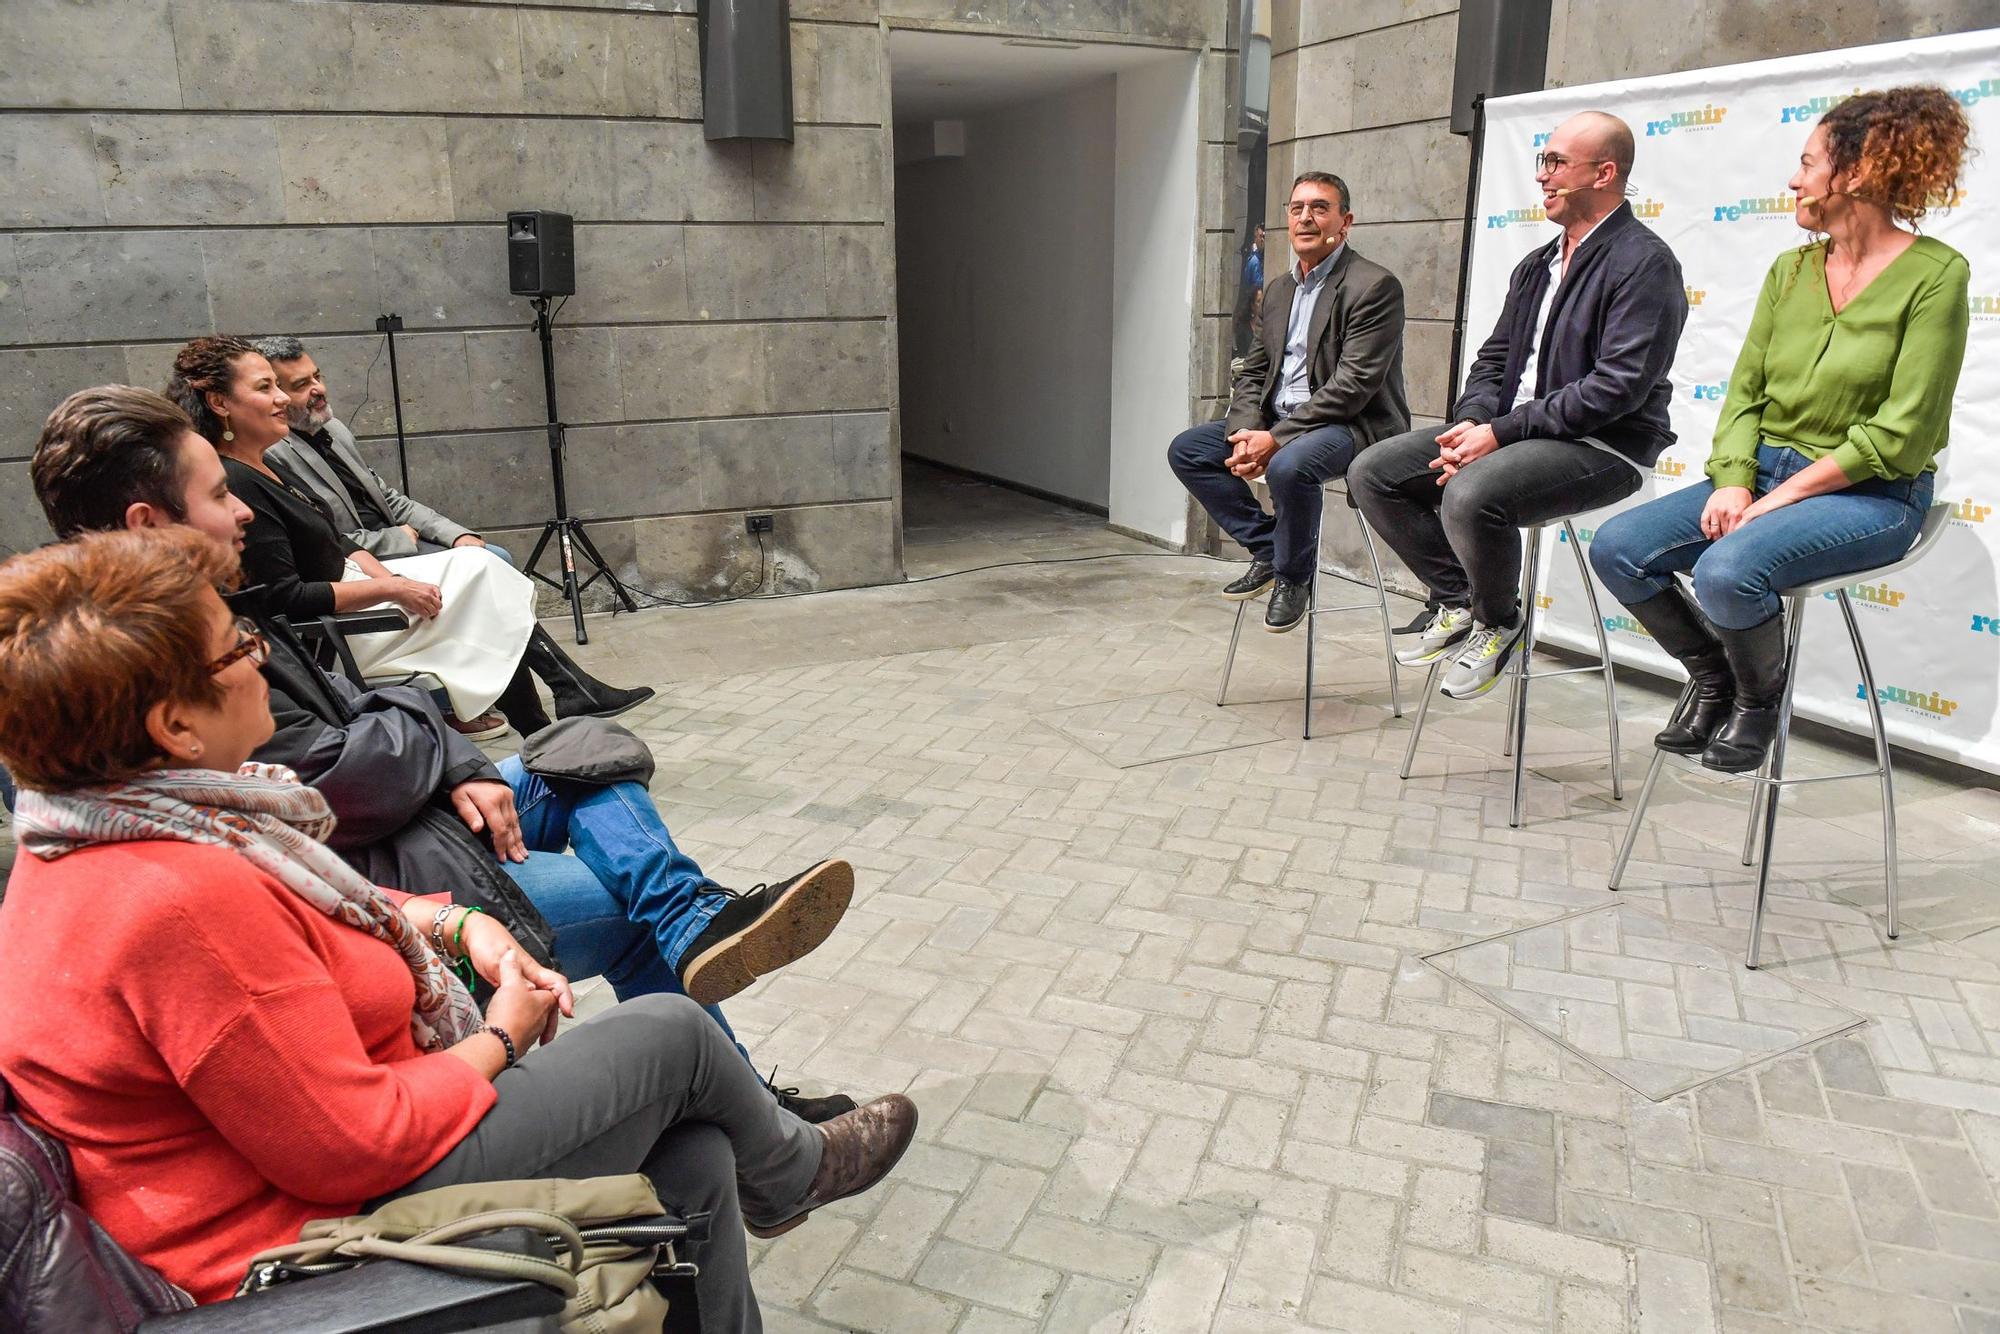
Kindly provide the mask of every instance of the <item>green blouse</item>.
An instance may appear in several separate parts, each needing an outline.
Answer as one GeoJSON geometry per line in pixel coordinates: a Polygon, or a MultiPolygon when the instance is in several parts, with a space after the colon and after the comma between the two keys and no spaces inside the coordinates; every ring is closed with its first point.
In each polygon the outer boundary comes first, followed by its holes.
{"type": "Polygon", "coordinates": [[[1936,239],[1921,236],[1835,314],[1826,283],[1824,242],[1781,254],[1766,276],[1747,338],[1730,378],[1706,471],[1716,486],[1755,487],[1759,443],[1798,450],[1814,460],[1831,455],[1850,482],[1914,477],[1934,467],[1935,456],[1946,447],[1952,399],[1967,344],[1969,264],[1961,254],[1936,239]]]}

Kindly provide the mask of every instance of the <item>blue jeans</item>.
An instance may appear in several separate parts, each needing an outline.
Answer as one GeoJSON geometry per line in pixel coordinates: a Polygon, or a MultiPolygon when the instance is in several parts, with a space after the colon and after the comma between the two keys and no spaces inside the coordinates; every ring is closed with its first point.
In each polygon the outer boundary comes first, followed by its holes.
{"type": "MultiPolygon", "coordinates": [[[[1589,550],[1590,562],[1609,592],[1628,607],[1668,591],[1674,574],[1691,572],[1697,603],[1719,628],[1742,631],[1766,622],[1782,610],[1777,590],[1889,565],[1905,554],[1916,539],[1932,498],[1935,474],[1927,473],[1913,479],[1868,479],[1839,491],[1807,498],[1754,519],[1717,541],[1702,536],[1699,518],[1714,488],[1707,480],[1612,517],[1597,528],[1589,550]]],[[[1813,462],[1798,451],[1766,445],[1758,448],[1756,495],[1764,495],[1813,462]]]]}
{"type": "Polygon", "coordinates": [[[1298,585],[1311,582],[1316,562],[1325,482],[1344,476],[1358,449],[1352,433],[1345,426],[1331,425],[1304,432],[1282,445],[1269,461],[1265,478],[1272,497],[1273,513],[1266,514],[1248,483],[1229,471],[1226,462],[1233,448],[1227,441],[1228,428],[1222,420],[1196,425],[1175,437],[1168,450],[1169,464],[1187,489],[1222,529],[1256,558],[1273,566],[1277,574],[1298,585]]]}
{"type": "MultiPolygon", "coordinates": [[[[631,782],[600,786],[559,780],[553,784],[527,771],[517,755],[500,762],[499,773],[513,791],[529,858],[526,863],[500,862],[554,929],[556,949],[576,976],[604,975],[620,1000],[658,992],[682,993],[677,967],[684,952],[726,902],[691,857],[677,848],[644,786],[631,782]]],[[[706,1010],[734,1037],[718,1006],[706,1010]]]]}

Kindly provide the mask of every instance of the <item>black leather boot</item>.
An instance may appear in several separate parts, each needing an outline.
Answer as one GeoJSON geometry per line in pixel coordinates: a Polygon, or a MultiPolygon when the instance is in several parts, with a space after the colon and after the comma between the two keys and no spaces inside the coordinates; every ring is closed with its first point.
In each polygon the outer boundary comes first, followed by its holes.
{"type": "Polygon", "coordinates": [[[613,717],[653,697],[655,691],[649,687],[619,689],[597,680],[581,669],[541,627],[537,626],[532,632],[522,663],[549,687],[554,698],[557,719],[580,716],[613,717]]]}
{"type": "Polygon", "coordinates": [[[1776,734],[1785,682],[1785,619],[1781,614],[1747,630],[1717,629],[1736,683],[1736,696],[1730,715],[1701,756],[1702,765],[1718,771],[1736,773],[1760,769],[1776,734]]]}
{"type": "Polygon", "coordinates": [[[551,725],[551,720],[544,709],[525,661],[517,666],[515,672],[494,706],[524,739],[551,725]]]}
{"type": "Polygon", "coordinates": [[[1677,583],[1665,593],[1627,607],[1658,644],[1688,670],[1693,690],[1684,694],[1667,726],[1653,738],[1656,748],[1675,754],[1694,755],[1702,753],[1728,715],[1737,690],[1722,643],[1677,583]]]}

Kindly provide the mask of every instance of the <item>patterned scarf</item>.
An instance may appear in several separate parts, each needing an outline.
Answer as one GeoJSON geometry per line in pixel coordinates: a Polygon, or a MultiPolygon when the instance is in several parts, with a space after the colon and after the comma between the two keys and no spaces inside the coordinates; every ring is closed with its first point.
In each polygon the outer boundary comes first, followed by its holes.
{"type": "Polygon", "coordinates": [[[15,816],[19,846],[46,861],[94,844],[166,840],[228,847],[328,917],[369,934],[398,950],[417,983],[411,1030],[420,1049],[437,1052],[480,1030],[483,1021],[470,995],[398,906],[322,842],[336,822],[323,796],[282,765],[247,763],[235,774],[199,769],[155,770],[114,785],[61,792],[20,791],[15,816]]]}

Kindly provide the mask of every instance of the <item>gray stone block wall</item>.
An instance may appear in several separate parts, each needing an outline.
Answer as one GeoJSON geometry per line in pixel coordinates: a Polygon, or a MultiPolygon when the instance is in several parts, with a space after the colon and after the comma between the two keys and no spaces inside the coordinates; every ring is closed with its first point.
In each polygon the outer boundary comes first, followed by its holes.
{"type": "Polygon", "coordinates": [[[395,310],[408,326],[398,345],[412,487],[445,510],[524,545],[552,506],[539,362],[526,302],[507,293],[503,213],[528,206],[576,216],[580,291],[561,314],[556,351],[576,510],[605,522],[599,541],[642,585],[679,594],[740,590],[742,511],[780,509],[770,587],[837,587],[898,577],[892,448],[894,278],[888,241],[886,48],[874,4],[801,0],[793,6],[795,144],[709,144],[703,139],[693,3],[640,12],[609,3],[432,5],[315,0],[17,0],[1,27],[0,166],[0,549],[20,549],[46,539],[24,469],[43,415],[69,390],[115,379],[160,386],[178,343],[200,332],[300,333],[328,374],[335,404],[385,471],[396,472],[388,373],[375,317],[395,310]]]}
{"type": "Polygon", "coordinates": [[[642,585],[680,596],[754,591],[760,552],[743,538],[743,510],[780,510],[767,587],[840,587],[900,577],[886,25],[1205,47],[1204,140],[1221,141],[1226,0],[791,0],[796,142],[710,144],[702,137],[695,0],[419,3],[361,0],[10,0],[0,32],[0,271],[0,552],[46,539],[23,467],[44,414],[69,390],[111,380],[160,386],[177,344],[198,333],[300,333],[327,372],[335,407],[391,476],[396,468],[388,373],[375,317],[394,310],[408,327],[397,343],[411,485],[431,503],[524,547],[552,506],[539,366],[526,302],[507,294],[503,214],[517,208],[559,209],[576,217],[579,291],[560,314],[558,376],[577,510],[603,522],[598,544],[642,585]]]}
{"type": "MultiPolygon", "coordinates": [[[[1449,409],[1448,373],[1469,141],[1450,135],[1447,126],[1457,27],[1455,0],[1275,0],[1269,220],[1273,226],[1267,274],[1286,260],[1282,206],[1294,174],[1309,168],[1336,171],[1356,192],[1355,248],[1388,265],[1404,281],[1408,311],[1405,368],[1411,406],[1419,424],[1437,420],[1449,409]]],[[[1547,78],[1551,87],[1582,84],[1984,27],[1995,22],[1995,0],[1943,0],[1926,4],[1839,5],[1817,0],[1692,0],[1679,6],[1650,0],[1553,0],[1547,78]]],[[[1337,518],[1326,530],[1330,560],[1348,571],[1366,567],[1354,525],[1337,518]]],[[[1399,565],[1390,578],[1405,591],[1420,591],[1399,565]]]]}

